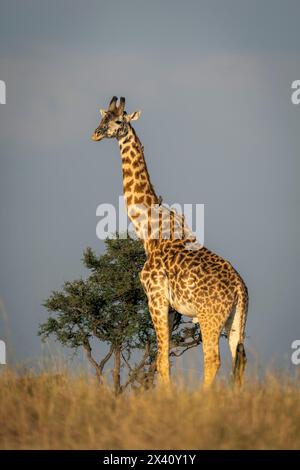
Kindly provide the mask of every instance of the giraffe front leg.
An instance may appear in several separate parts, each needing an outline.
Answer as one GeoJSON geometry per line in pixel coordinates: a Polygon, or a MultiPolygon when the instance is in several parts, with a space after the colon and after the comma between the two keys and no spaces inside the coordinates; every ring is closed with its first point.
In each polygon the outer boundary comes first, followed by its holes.
{"type": "Polygon", "coordinates": [[[156,363],[158,375],[158,382],[162,384],[166,384],[170,383],[170,375],[169,352],[169,304],[166,298],[162,297],[151,298],[151,295],[148,302],[149,309],[155,330],[157,339],[158,354],[157,355],[157,363],[156,363]]]}

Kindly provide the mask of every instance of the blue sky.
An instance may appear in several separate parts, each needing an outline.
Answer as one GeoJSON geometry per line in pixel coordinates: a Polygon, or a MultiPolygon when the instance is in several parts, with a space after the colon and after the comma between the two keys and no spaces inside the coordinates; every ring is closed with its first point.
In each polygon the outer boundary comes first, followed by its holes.
{"type": "MultiPolygon", "coordinates": [[[[84,274],[80,261],[83,249],[88,245],[100,252],[104,246],[96,237],[96,207],[103,202],[116,204],[122,191],[121,171],[117,143],[110,141],[94,144],[89,137],[99,121],[99,108],[105,106],[112,95],[125,95],[128,111],[142,109],[142,116],[135,127],[145,147],[145,153],[153,185],[168,203],[205,203],[205,244],[233,263],[249,286],[250,304],[247,332],[249,349],[265,363],[275,355],[279,364],[291,355],[291,342],[300,336],[299,317],[299,129],[300,107],[291,104],[291,82],[300,78],[299,1],[237,0],[215,1],[110,1],[2,0],[0,22],[0,78],[7,84],[7,104],[0,106],[0,196],[1,230],[0,261],[0,297],[9,318],[10,340],[14,361],[39,356],[41,349],[36,333],[39,323],[47,317],[41,305],[51,291],[60,287],[62,282],[84,274]]],[[[0,322],[0,339],[7,334],[0,322]]]]}

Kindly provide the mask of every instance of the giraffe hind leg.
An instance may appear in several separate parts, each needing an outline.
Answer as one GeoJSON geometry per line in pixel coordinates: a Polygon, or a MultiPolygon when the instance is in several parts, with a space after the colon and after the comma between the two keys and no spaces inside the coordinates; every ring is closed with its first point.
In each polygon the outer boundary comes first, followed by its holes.
{"type": "Polygon", "coordinates": [[[214,381],[216,375],[220,367],[220,360],[219,339],[222,326],[221,322],[217,325],[209,323],[207,316],[199,315],[198,318],[199,320],[202,338],[204,361],[204,387],[206,388],[210,386],[214,381]]]}

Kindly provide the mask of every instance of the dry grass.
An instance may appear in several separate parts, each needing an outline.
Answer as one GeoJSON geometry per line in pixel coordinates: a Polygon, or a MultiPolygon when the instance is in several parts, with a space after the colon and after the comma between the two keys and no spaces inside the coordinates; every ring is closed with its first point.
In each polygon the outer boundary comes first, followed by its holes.
{"type": "Polygon", "coordinates": [[[242,391],[237,391],[222,383],[206,393],[202,388],[188,390],[178,386],[168,390],[155,390],[114,397],[109,387],[99,387],[93,379],[78,375],[42,373],[35,375],[29,372],[18,375],[10,371],[0,374],[0,449],[254,449],[300,449],[300,408],[299,381],[269,377],[261,385],[256,381],[247,384],[242,391]]]}

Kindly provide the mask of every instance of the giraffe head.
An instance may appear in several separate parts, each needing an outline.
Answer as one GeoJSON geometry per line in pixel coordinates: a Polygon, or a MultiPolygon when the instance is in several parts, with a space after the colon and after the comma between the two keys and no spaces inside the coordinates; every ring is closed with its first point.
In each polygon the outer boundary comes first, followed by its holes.
{"type": "Polygon", "coordinates": [[[100,113],[102,117],[99,126],[95,130],[92,136],[92,141],[99,141],[105,138],[116,138],[118,139],[125,136],[129,129],[130,125],[130,121],[137,120],[140,116],[141,112],[137,111],[131,114],[127,114],[124,109],[125,107],[125,98],[121,96],[119,106],[117,106],[117,97],[114,96],[111,100],[109,106],[107,110],[100,109],[100,113]]]}

